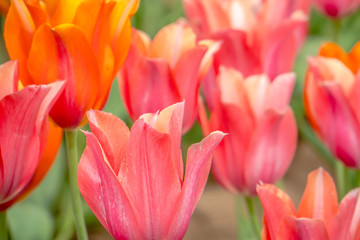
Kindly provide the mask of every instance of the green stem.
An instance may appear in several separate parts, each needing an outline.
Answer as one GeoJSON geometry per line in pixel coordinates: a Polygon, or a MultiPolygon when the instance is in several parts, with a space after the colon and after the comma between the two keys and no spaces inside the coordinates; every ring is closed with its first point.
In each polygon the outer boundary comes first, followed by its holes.
{"type": "Polygon", "coordinates": [[[338,19],[334,19],[333,21],[332,19],[333,31],[333,41],[336,43],[338,43],[339,39],[339,35],[341,27],[341,21],[338,19]]]}
{"type": "Polygon", "coordinates": [[[77,144],[77,140],[76,136],[77,134],[77,130],[68,130],[64,132],[67,152],[68,166],[69,177],[70,191],[71,198],[77,236],[77,240],[87,240],[88,238],[83,212],[80,191],[79,193],[79,188],[77,182],[77,171],[78,161],[77,144]]]}
{"type": "Polygon", "coordinates": [[[0,214],[0,240],[6,240],[8,239],[7,228],[6,215],[6,211],[1,211],[0,214]]]}
{"type": "Polygon", "coordinates": [[[61,203],[60,208],[63,210],[60,212],[60,216],[57,219],[58,232],[55,238],[55,240],[71,240],[74,232],[74,222],[73,218],[72,209],[68,207],[70,203],[71,205],[70,193],[68,185],[66,185],[63,190],[62,193],[63,193],[61,197],[61,203]]]}
{"type": "Polygon", "coordinates": [[[253,229],[257,236],[257,239],[261,240],[261,230],[260,226],[259,221],[256,214],[254,204],[255,197],[245,197],[245,199],[249,214],[253,229]]]}
{"type": "Polygon", "coordinates": [[[355,170],[355,188],[359,188],[360,186],[360,170],[355,170]]]}
{"type": "Polygon", "coordinates": [[[340,160],[336,161],[335,169],[336,173],[337,187],[338,187],[339,199],[341,199],[345,196],[346,192],[346,172],[345,167],[342,163],[343,162],[339,161],[340,160]]]}

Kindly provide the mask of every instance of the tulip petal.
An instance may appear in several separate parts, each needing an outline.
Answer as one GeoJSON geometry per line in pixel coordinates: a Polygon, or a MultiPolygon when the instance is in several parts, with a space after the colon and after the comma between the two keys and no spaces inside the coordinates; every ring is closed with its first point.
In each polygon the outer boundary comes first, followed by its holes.
{"type": "Polygon", "coordinates": [[[0,104],[0,119],[2,119],[2,124],[0,129],[1,157],[0,199],[1,204],[5,203],[13,198],[24,189],[31,179],[38,165],[45,144],[48,131],[47,120],[47,115],[49,110],[59,95],[63,87],[63,83],[58,82],[51,85],[51,87],[43,86],[29,86],[20,91],[1,99],[0,104]]]}
{"type": "Polygon", "coordinates": [[[84,132],[87,138],[87,145],[80,161],[77,174],[78,174],[78,182],[81,194],[104,227],[113,235],[115,239],[120,239],[129,238],[136,239],[143,238],[139,232],[138,233],[139,226],[131,203],[119,180],[111,168],[99,143],[94,134],[84,132]]]}
{"type": "Polygon", "coordinates": [[[297,219],[292,216],[286,216],[280,225],[278,234],[277,235],[276,240],[330,240],[326,228],[323,221],[316,219],[311,219],[303,218],[297,219]]]}
{"type": "Polygon", "coordinates": [[[159,31],[151,44],[150,48],[149,57],[156,58],[161,58],[166,60],[169,64],[171,69],[175,67],[181,56],[189,49],[195,47],[196,41],[196,35],[188,25],[182,20],[180,20],[175,23],[166,26],[159,31]]]}
{"type": "Polygon", "coordinates": [[[260,59],[255,53],[260,49],[253,49],[248,42],[248,39],[246,33],[242,31],[228,30],[227,31],[218,33],[211,37],[214,40],[221,41],[222,44],[219,50],[214,56],[214,63],[216,70],[221,65],[222,65],[236,69],[245,77],[263,72],[261,68],[260,59]]]}
{"type": "Polygon", "coordinates": [[[294,206],[291,200],[287,194],[273,185],[269,184],[262,185],[258,185],[256,189],[258,195],[262,205],[264,212],[264,217],[266,221],[266,225],[271,239],[276,239],[277,234],[280,228],[281,223],[286,216],[295,216],[296,211],[294,206]]]}
{"type": "Polygon", "coordinates": [[[268,100],[267,99],[268,105],[267,109],[268,108],[272,109],[279,112],[283,112],[286,111],[288,105],[289,105],[294,87],[295,83],[295,74],[293,73],[285,73],[287,74],[282,74],[278,76],[275,78],[270,86],[268,100]]]}
{"type": "Polygon", "coordinates": [[[321,167],[308,175],[307,185],[300,203],[297,214],[298,217],[302,217],[314,219],[319,219],[323,221],[326,225],[330,219],[337,213],[338,204],[337,199],[337,194],[335,185],[330,175],[325,171],[321,167]]]}
{"type": "Polygon", "coordinates": [[[307,21],[300,19],[301,20],[286,21],[281,25],[276,28],[276,30],[270,32],[266,37],[267,38],[262,49],[261,60],[263,64],[263,71],[268,75],[270,79],[273,79],[280,74],[285,73],[291,71],[292,67],[293,67],[297,52],[305,39],[306,34],[297,34],[305,31],[302,29],[306,29],[306,25],[307,21]],[[276,59],[283,59],[280,61],[276,61],[276,59]]]}
{"type": "Polygon", "coordinates": [[[0,65],[0,77],[1,75],[0,82],[0,87],[1,85],[0,92],[0,100],[6,96],[7,95],[16,92],[18,88],[19,71],[18,66],[18,62],[16,61],[10,61],[0,65]]]}
{"type": "Polygon", "coordinates": [[[85,37],[77,26],[64,24],[52,29],[47,25],[43,25],[37,30],[28,58],[28,70],[33,79],[36,84],[40,84],[52,82],[58,79],[62,79],[66,80],[66,86],[64,91],[50,113],[51,116],[57,124],[63,128],[69,128],[78,126],[83,119],[87,110],[91,108],[97,96],[100,87],[99,82],[99,74],[96,59],[85,37]]]}
{"type": "Polygon", "coordinates": [[[324,43],[320,48],[318,55],[323,57],[330,58],[334,58],[339,60],[344,64],[350,69],[354,72],[353,64],[348,55],[344,51],[341,47],[334,43],[324,43]]]}
{"type": "Polygon", "coordinates": [[[358,73],[360,69],[360,42],[357,42],[349,54],[349,58],[352,64],[352,68],[351,68],[354,74],[358,74],[358,73]]]}
{"type": "Polygon", "coordinates": [[[20,78],[22,82],[25,86],[31,84],[27,71],[27,67],[26,63],[29,51],[30,51],[33,36],[34,36],[36,28],[37,27],[47,21],[47,17],[46,12],[39,7],[26,6],[22,0],[16,0],[10,8],[6,18],[4,30],[4,38],[7,50],[11,59],[17,59],[19,62],[20,73],[20,78]]]}
{"type": "Polygon", "coordinates": [[[194,23],[194,26],[198,31],[206,36],[206,35],[216,31],[222,30],[228,28],[230,28],[230,24],[229,20],[228,13],[224,12],[222,9],[220,2],[215,1],[191,0],[183,0],[184,9],[187,17],[190,21],[194,23]]]}
{"type": "Polygon", "coordinates": [[[178,177],[179,162],[172,159],[172,141],[169,134],[162,133],[155,129],[150,125],[146,123],[144,119],[139,119],[134,124],[131,129],[128,152],[126,158],[126,170],[122,176],[118,177],[132,204],[140,226],[146,238],[151,238],[158,239],[165,235],[174,212],[176,202],[181,191],[182,179],[178,177]]]}
{"type": "Polygon", "coordinates": [[[128,147],[128,143],[130,132],[128,128],[125,123],[118,118],[111,114],[99,111],[91,111],[93,110],[87,112],[87,115],[92,133],[96,136],[105,154],[110,166],[114,172],[116,176],[119,176],[120,170],[124,161],[125,163],[126,151],[128,147]]]}
{"type": "Polygon", "coordinates": [[[54,10],[51,14],[51,16],[50,21],[52,26],[55,26],[66,23],[71,23],[73,20],[76,12],[79,6],[82,1],[80,0],[62,0],[60,1],[56,1],[58,2],[55,9],[54,10]]]}
{"type": "Polygon", "coordinates": [[[270,110],[266,112],[258,122],[256,129],[253,129],[253,133],[249,145],[244,166],[245,182],[250,193],[251,194],[255,194],[256,185],[261,181],[265,183],[274,183],[283,176],[290,165],[295,152],[297,140],[297,130],[295,117],[289,106],[284,113],[280,114],[270,110]]]}
{"type": "Polygon", "coordinates": [[[11,205],[12,204],[21,200],[28,196],[40,183],[44,178],[48,172],[56,158],[57,154],[62,142],[62,138],[63,130],[59,127],[49,118],[49,132],[47,137],[47,141],[42,154],[41,158],[32,178],[23,191],[15,198],[11,201],[11,205]]]}
{"type": "Polygon", "coordinates": [[[177,102],[181,101],[180,94],[167,63],[165,61],[158,59],[151,59],[141,56],[137,50],[131,47],[127,60],[123,67],[118,74],[119,87],[122,94],[122,97],[129,114],[133,120],[137,119],[142,114],[150,112],[155,112],[177,102]]]}
{"type": "Polygon", "coordinates": [[[341,202],[339,208],[337,215],[329,222],[328,226],[330,238],[332,240],[340,239],[347,240],[353,240],[360,239],[360,200],[359,189],[354,189],[347,194],[341,202]]]}
{"type": "Polygon", "coordinates": [[[187,51],[180,56],[175,66],[173,73],[174,77],[182,99],[186,100],[185,101],[184,121],[183,132],[188,131],[192,126],[197,117],[198,111],[198,102],[199,90],[201,81],[200,77],[201,65],[202,60],[208,48],[202,47],[197,47],[187,51]]]}
{"type": "Polygon", "coordinates": [[[188,149],[187,161],[184,179],[184,183],[182,187],[181,195],[178,201],[170,227],[167,236],[168,239],[180,239],[184,236],[189,224],[191,216],[205,186],[209,173],[211,162],[211,154],[218,145],[225,135],[221,132],[217,131],[212,133],[201,141],[200,143],[194,144],[188,149]]]}

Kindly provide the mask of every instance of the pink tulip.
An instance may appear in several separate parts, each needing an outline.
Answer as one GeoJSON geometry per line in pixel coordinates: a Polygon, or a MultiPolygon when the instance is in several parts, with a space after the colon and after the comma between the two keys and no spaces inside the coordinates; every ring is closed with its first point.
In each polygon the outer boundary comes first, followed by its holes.
{"type": "Polygon", "coordinates": [[[336,18],[344,17],[344,16],[349,14],[355,11],[359,8],[360,2],[359,0],[312,0],[314,1],[314,5],[324,14],[328,15],[329,17],[336,18]]]}
{"type": "Polygon", "coordinates": [[[88,111],[88,117],[92,133],[85,133],[87,140],[87,146],[81,158],[78,170],[78,181],[81,193],[92,210],[103,225],[116,239],[181,239],[185,233],[196,204],[204,188],[209,172],[211,161],[211,154],[223,137],[223,133],[215,132],[201,142],[193,145],[189,148],[186,168],[184,173],[180,147],[184,104],[179,102],[155,114],[144,114],[135,122],[130,131],[122,121],[110,114],[97,111],[88,111]]]}
{"type": "MultiPolygon", "coordinates": [[[[46,162],[40,162],[47,140],[49,128],[48,123],[48,113],[51,108],[63,89],[63,83],[59,82],[46,86],[29,86],[17,92],[18,80],[18,63],[15,61],[11,61],[0,66],[0,148],[0,211],[5,210],[18,200],[29,193],[28,188],[34,188],[32,181],[35,174],[41,175],[37,171],[40,166],[45,167],[46,162]]],[[[47,171],[43,170],[42,177],[47,171]]]]}
{"type": "Polygon", "coordinates": [[[219,65],[225,65],[239,70],[246,77],[253,74],[265,73],[272,79],[282,73],[291,71],[297,52],[300,48],[306,37],[307,27],[307,18],[309,10],[309,0],[270,0],[264,1],[254,0],[250,1],[236,0],[225,1],[221,0],[183,0],[185,11],[189,20],[197,31],[198,35],[203,38],[210,38],[223,41],[220,51],[215,54],[215,70],[217,73],[219,65]]]}
{"type": "Polygon", "coordinates": [[[262,240],[287,240],[291,239],[308,240],[355,240],[360,239],[360,195],[359,188],[349,192],[338,206],[337,194],[334,182],[329,174],[320,168],[309,174],[306,188],[297,211],[296,210],[293,203],[288,195],[284,192],[272,185],[266,184],[257,186],[257,192],[264,210],[264,226],[262,236],[262,240]]]}
{"type": "Polygon", "coordinates": [[[185,100],[184,132],[190,129],[197,117],[198,105],[198,93],[201,80],[209,66],[212,53],[216,48],[217,44],[209,44],[213,46],[209,46],[196,43],[196,37],[190,27],[180,20],[163,28],[155,37],[152,42],[145,33],[133,29],[132,42],[128,56],[123,67],[118,74],[119,85],[125,107],[133,120],[137,119],[141,115],[148,112],[155,112],[177,102],[185,100]]]}
{"type": "Polygon", "coordinates": [[[290,164],[296,148],[297,136],[296,122],[291,108],[288,106],[295,81],[295,77],[291,73],[280,75],[271,82],[266,75],[255,75],[244,79],[240,73],[232,69],[221,67],[217,80],[217,89],[212,98],[214,107],[211,112],[210,120],[207,122],[205,114],[201,113],[201,120],[205,135],[214,130],[220,130],[229,134],[214,152],[214,157],[212,171],[215,178],[223,187],[232,192],[238,192],[252,195],[255,194],[256,185],[261,181],[267,183],[274,183],[284,175],[290,164]]]}
{"type": "Polygon", "coordinates": [[[360,112],[358,105],[360,98],[360,75],[356,76],[353,72],[340,61],[334,58],[315,57],[309,59],[309,68],[304,89],[304,97],[306,114],[315,131],[327,146],[332,153],[336,157],[349,167],[360,168],[360,112]]]}

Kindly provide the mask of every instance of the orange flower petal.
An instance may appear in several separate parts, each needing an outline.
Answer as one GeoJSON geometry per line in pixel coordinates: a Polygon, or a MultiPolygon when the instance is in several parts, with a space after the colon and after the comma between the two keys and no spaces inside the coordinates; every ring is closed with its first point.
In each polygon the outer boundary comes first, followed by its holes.
{"type": "Polygon", "coordinates": [[[33,79],[35,84],[41,84],[55,81],[58,79],[62,79],[66,80],[66,86],[64,91],[50,113],[55,122],[60,126],[64,128],[69,128],[78,126],[83,119],[87,110],[92,107],[96,98],[100,87],[99,82],[100,77],[95,57],[91,48],[86,39],[79,28],[74,25],[68,24],[57,26],[53,31],[48,25],[41,26],[34,37],[33,44],[30,51],[28,59],[28,70],[33,79]]]}
{"type": "Polygon", "coordinates": [[[355,72],[355,70],[354,65],[353,65],[351,60],[347,54],[343,49],[336,44],[334,43],[327,43],[323,45],[322,45],[319,51],[319,54],[317,55],[329,58],[335,58],[341,61],[342,62],[350,69],[354,72],[355,72]]]}
{"type": "Polygon", "coordinates": [[[303,217],[323,220],[326,224],[337,212],[338,206],[337,198],[337,194],[335,185],[330,175],[326,171],[321,168],[319,168],[308,175],[307,185],[298,209],[297,217],[303,217]]]}

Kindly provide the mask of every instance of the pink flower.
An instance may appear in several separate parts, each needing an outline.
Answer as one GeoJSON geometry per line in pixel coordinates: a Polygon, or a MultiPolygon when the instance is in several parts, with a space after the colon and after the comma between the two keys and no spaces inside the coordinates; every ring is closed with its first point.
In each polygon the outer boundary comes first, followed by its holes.
{"type": "Polygon", "coordinates": [[[215,178],[223,187],[232,192],[238,192],[253,195],[257,184],[261,181],[267,183],[274,183],[284,175],[290,164],[296,148],[297,136],[296,122],[291,108],[288,106],[295,81],[294,74],[284,74],[279,76],[271,83],[267,75],[255,75],[244,79],[240,73],[232,69],[221,67],[217,80],[217,89],[213,96],[213,106],[209,122],[207,122],[205,114],[201,114],[202,127],[206,135],[212,130],[220,130],[229,134],[214,152],[212,172],[215,178]]]}
{"type": "Polygon", "coordinates": [[[209,67],[211,56],[217,45],[208,42],[200,44],[197,44],[195,35],[191,29],[185,22],[180,20],[163,28],[155,37],[152,42],[145,33],[133,29],[132,42],[128,56],[123,67],[118,74],[119,85],[124,104],[129,114],[134,121],[141,115],[148,112],[155,112],[177,102],[185,100],[184,132],[190,129],[197,117],[198,107],[198,93],[201,80],[205,73],[209,67]]]}
{"type": "Polygon", "coordinates": [[[330,17],[335,18],[339,18],[349,14],[357,10],[360,4],[360,0],[314,0],[314,4],[322,13],[327,15],[330,17]]]}
{"type": "Polygon", "coordinates": [[[332,153],[348,167],[360,168],[360,111],[357,106],[360,100],[360,76],[355,76],[353,72],[342,62],[334,58],[315,57],[309,59],[309,68],[305,83],[304,92],[305,110],[308,118],[313,128],[332,153]]]}
{"type": "Polygon", "coordinates": [[[264,210],[264,227],[262,235],[262,240],[286,240],[290,239],[311,240],[356,240],[360,238],[360,224],[359,220],[360,216],[360,195],[359,188],[350,191],[344,198],[338,207],[337,193],[334,183],[330,175],[320,168],[309,174],[306,188],[297,211],[296,210],[293,203],[287,194],[274,186],[267,184],[257,186],[257,192],[264,210]]]}
{"type": "Polygon", "coordinates": [[[222,47],[215,55],[215,70],[217,74],[219,65],[225,65],[239,70],[246,77],[253,74],[265,73],[272,79],[282,73],[291,71],[296,55],[307,35],[307,18],[309,10],[309,0],[272,0],[264,1],[254,0],[250,1],[236,0],[222,1],[224,0],[183,0],[185,12],[189,20],[197,31],[197,34],[202,38],[210,38],[218,40],[222,40],[222,47]]]}
{"type": "Polygon", "coordinates": [[[92,133],[85,133],[87,140],[87,146],[81,158],[78,170],[78,180],[80,191],[88,204],[105,228],[112,234],[115,239],[181,239],[185,233],[196,204],[204,188],[208,175],[211,162],[211,154],[223,137],[223,133],[215,132],[201,142],[189,147],[186,168],[184,173],[180,147],[184,104],[178,103],[167,108],[156,114],[144,114],[135,122],[130,131],[122,121],[112,115],[103,112],[93,111],[88,112],[88,117],[92,133]]]}
{"type": "Polygon", "coordinates": [[[18,64],[14,61],[10,61],[0,66],[0,134],[0,211],[5,210],[17,201],[28,195],[30,191],[38,184],[47,171],[53,159],[41,159],[47,140],[49,130],[48,119],[48,113],[51,108],[63,89],[63,83],[59,82],[46,86],[45,85],[37,86],[31,85],[17,92],[18,80],[18,64]],[[32,179],[36,176],[36,180],[32,179]]]}

